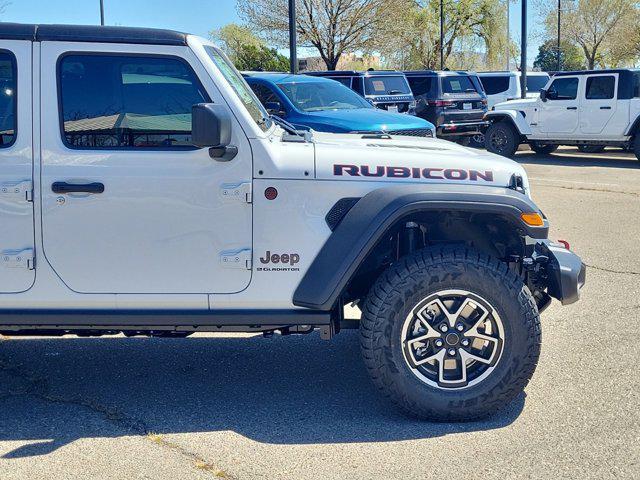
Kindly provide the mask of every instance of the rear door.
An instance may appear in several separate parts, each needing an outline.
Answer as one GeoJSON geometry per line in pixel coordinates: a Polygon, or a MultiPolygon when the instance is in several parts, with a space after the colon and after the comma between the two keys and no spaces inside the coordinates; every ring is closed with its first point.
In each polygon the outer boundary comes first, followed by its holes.
{"type": "Polygon", "coordinates": [[[560,133],[562,138],[570,138],[578,134],[579,108],[578,92],[580,84],[580,77],[576,76],[562,76],[554,79],[547,91],[547,100],[544,102],[540,102],[539,120],[538,122],[540,130],[547,136],[552,137],[557,137],[560,133]]]}
{"type": "Polygon", "coordinates": [[[32,196],[33,188],[32,97],[32,43],[28,41],[18,41],[0,40],[0,47],[0,293],[14,293],[28,290],[33,284],[35,279],[34,248],[34,214],[32,196]]]}
{"type": "Polygon", "coordinates": [[[251,279],[251,198],[252,154],[247,139],[237,121],[233,118],[231,144],[238,146],[238,155],[230,161],[222,162],[211,158],[207,149],[198,149],[191,144],[191,106],[202,102],[227,103],[190,48],[175,46],[42,42],[42,215],[44,251],[48,262],[71,290],[86,293],[139,293],[144,294],[233,293],[245,288],[251,279]]]}
{"type": "Polygon", "coordinates": [[[600,134],[604,132],[607,126],[616,113],[617,103],[616,94],[618,87],[619,75],[616,73],[601,75],[587,75],[584,92],[581,96],[581,104],[580,133],[587,135],[600,134]]]}

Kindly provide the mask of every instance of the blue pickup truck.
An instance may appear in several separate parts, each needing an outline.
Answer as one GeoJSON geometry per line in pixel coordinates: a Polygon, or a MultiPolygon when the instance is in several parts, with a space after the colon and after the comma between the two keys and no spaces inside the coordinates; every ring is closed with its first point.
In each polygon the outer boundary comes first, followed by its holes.
{"type": "Polygon", "coordinates": [[[375,108],[361,96],[337,81],[325,78],[283,73],[244,73],[245,78],[259,99],[271,114],[280,116],[298,128],[309,128],[317,131],[336,133],[386,133],[392,135],[406,135],[424,137],[435,137],[435,126],[426,120],[410,115],[389,112],[375,108]]]}

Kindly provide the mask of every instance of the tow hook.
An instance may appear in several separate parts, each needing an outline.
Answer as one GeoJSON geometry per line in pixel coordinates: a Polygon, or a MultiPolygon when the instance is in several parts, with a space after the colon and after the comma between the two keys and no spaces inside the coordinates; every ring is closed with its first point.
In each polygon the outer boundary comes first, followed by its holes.
{"type": "Polygon", "coordinates": [[[530,270],[537,272],[540,270],[541,266],[548,264],[549,260],[549,253],[540,250],[547,248],[541,244],[536,244],[532,253],[530,257],[525,257],[521,260],[525,269],[530,270]]]}

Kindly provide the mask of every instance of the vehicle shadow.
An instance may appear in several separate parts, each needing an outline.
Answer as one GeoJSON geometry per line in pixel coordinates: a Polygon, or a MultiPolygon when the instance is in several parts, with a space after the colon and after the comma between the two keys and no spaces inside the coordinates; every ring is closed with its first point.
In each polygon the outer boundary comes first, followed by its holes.
{"type": "Polygon", "coordinates": [[[134,434],[207,432],[231,430],[258,442],[284,444],[382,442],[442,436],[453,433],[501,428],[512,423],[524,408],[524,393],[495,416],[483,421],[464,423],[429,423],[405,417],[383,400],[371,383],[360,358],[357,332],[342,332],[330,342],[320,340],[317,334],[302,337],[244,338],[233,337],[172,339],[120,338],[11,339],[0,343],[0,441],[30,442],[5,454],[3,459],[44,455],[80,438],[115,437],[134,434]]]}
{"type": "Polygon", "coordinates": [[[608,151],[598,154],[585,154],[581,153],[576,150],[560,151],[556,153],[548,155],[539,155],[529,150],[517,152],[514,160],[520,163],[538,165],[558,166],[581,167],[602,167],[613,168],[636,169],[640,168],[640,163],[633,154],[620,151],[608,151]]]}

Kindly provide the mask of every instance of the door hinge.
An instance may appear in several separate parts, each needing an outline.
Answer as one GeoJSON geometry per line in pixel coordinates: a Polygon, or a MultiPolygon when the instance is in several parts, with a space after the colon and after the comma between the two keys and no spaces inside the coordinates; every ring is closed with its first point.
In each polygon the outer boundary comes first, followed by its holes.
{"type": "Polygon", "coordinates": [[[24,181],[14,182],[8,182],[0,184],[0,198],[15,200],[20,200],[29,202],[33,202],[33,184],[29,179],[24,181]]]}
{"type": "Polygon", "coordinates": [[[221,195],[223,199],[227,200],[236,201],[240,201],[248,203],[252,203],[252,182],[241,182],[243,183],[231,184],[223,184],[221,188],[221,195]]]}
{"type": "Polygon", "coordinates": [[[252,251],[249,249],[242,249],[238,250],[221,252],[220,257],[220,263],[223,268],[231,268],[252,270],[252,251]]]}
{"type": "Polygon", "coordinates": [[[35,258],[33,249],[25,249],[20,251],[14,250],[8,250],[0,253],[0,265],[9,268],[24,268],[30,270],[35,270],[35,258]]]}

